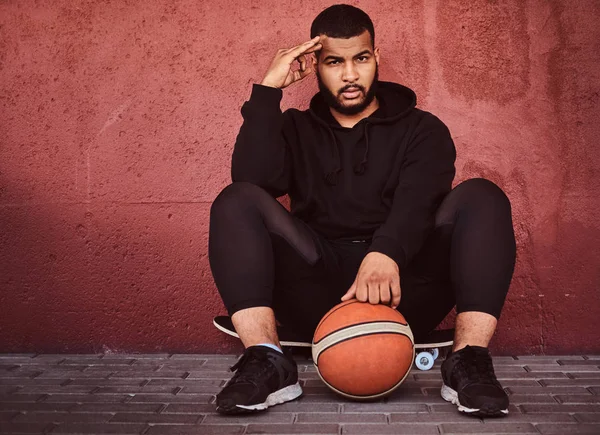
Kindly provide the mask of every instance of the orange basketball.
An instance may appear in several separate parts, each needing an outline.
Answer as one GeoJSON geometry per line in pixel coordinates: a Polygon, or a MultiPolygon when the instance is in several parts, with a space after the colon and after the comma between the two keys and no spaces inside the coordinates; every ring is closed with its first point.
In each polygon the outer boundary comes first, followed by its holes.
{"type": "Polygon", "coordinates": [[[414,357],[414,340],[412,332],[404,317],[396,310],[382,304],[376,305],[354,299],[337,305],[326,313],[315,330],[312,345],[312,358],[318,373],[324,383],[337,393],[351,399],[363,400],[384,397],[400,386],[410,371],[414,357]]]}

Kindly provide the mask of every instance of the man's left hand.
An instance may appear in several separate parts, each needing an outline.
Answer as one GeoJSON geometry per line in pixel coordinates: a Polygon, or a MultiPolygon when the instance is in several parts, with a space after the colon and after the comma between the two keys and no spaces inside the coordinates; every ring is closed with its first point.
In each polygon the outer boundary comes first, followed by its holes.
{"type": "Polygon", "coordinates": [[[369,302],[372,304],[383,304],[390,305],[391,300],[391,307],[395,309],[400,303],[401,294],[399,268],[395,261],[386,255],[378,252],[370,252],[364,258],[359,269],[355,280],[351,287],[341,299],[343,301],[349,300],[354,297],[361,302],[369,302]]]}

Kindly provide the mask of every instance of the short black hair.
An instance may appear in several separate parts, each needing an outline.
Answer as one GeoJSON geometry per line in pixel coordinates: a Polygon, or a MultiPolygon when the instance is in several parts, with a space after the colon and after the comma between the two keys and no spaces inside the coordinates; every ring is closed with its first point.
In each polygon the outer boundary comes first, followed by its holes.
{"type": "Polygon", "coordinates": [[[370,33],[373,49],[375,42],[375,35],[373,23],[368,15],[360,9],[350,5],[344,4],[338,4],[329,7],[322,11],[314,20],[311,26],[311,38],[323,34],[329,37],[336,38],[343,38],[345,39],[358,36],[366,30],[370,33]]]}

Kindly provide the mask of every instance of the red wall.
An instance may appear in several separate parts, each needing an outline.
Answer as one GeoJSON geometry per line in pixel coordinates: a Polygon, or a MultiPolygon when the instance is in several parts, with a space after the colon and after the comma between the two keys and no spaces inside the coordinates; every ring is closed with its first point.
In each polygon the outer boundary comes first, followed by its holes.
{"type": "MultiPolygon", "coordinates": [[[[0,2],[0,352],[96,352],[101,351],[222,352],[240,349],[236,341],[219,335],[211,326],[212,316],[225,313],[211,276],[207,256],[208,216],[211,202],[228,183],[231,151],[241,120],[238,108],[248,98],[252,83],[260,80],[276,50],[308,40],[311,19],[330,2],[286,1],[106,1],[0,2]]],[[[420,106],[437,114],[450,128],[458,149],[456,182],[483,175],[500,185],[512,200],[519,262],[493,348],[499,353],[600,352],[600,303],[598,296],[600,265],[598,154],[600,89],[600,4],[596,1],[383,1],[353,2],[372,15],[381,52],[381,78],[406,84],[416,90],[420,106]]],[[[316,88],[314,77],[285,91],[283,107],[305,107],[316,88]]]]}

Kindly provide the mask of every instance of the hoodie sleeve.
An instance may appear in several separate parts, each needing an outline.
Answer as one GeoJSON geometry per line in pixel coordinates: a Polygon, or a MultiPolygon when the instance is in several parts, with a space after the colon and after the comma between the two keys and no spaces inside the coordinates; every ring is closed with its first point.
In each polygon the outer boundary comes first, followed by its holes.
{"type": "Polygon", "coordinates": [[[291,166],[289,149],[283,135],[284,115],[280,108],[280,103],[283,93],[280,89],[254,84],[250,99],[243,104],[241,111],[243,122],[235,142],[232,158],[231,169],[231,177],[233,182],[243,181],[255,184],[265,189],[275,197],[281,196],[287,193],[291,166]]]}
{"type": "Polygon", "coordinates": [[[399,182],[394,194],[391,210],[386,220],[375,232],[368,252],[380,252],[394,259],[401,270],[406,266],[420,249],[434,227],[436,211],[446,194],[450,192],[455,173],[456,150],[448,128],[438,118],[428,113],[422,120],[407,148],[401,164],[399,182]]]}

